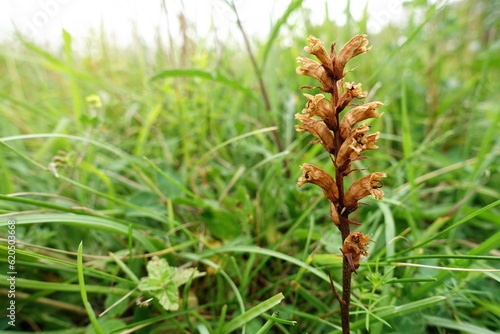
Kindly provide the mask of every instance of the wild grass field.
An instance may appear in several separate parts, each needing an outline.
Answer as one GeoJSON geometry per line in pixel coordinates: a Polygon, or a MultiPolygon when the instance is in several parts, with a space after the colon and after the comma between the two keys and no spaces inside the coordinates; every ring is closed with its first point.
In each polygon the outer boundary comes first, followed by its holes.
{"type": "MultiPolygon", "coordinates": [[[[303,48],[310,34],[341,46],[354,35],[367,32],[367,11],[359,21],[349,17],[342,27],[326,20],[312,23],[300,0],[293,0],[264,40],[249,37],[250,49],[231,40],[201,38],[187,31],[169,44],[146,45],[138,35],[130,47],[118,47],[105,31],[89,36],[86,49],[76,52],[71,34],[62,32],[63,47],[57,50],[17,36],[15,43],[2,43],[0,56],[0,331],[62,333],[340,333],[339,304],[332,293],[326,267],[340,290],[342,258],[340,234],[330,219],[328,203],[313,186],[295,187],[303,162],[329,168],[327,156],[308,134],[296,133],[294,115],[305,107],[304,93],[319,93],[298,88],[315,83],[309,78],[295,74],[297,56],[307,56],[303,48]],[[11,302],[15,301],[15,328],[9,315],[11,302]],[[15,236],[15,264],[13,254],[10,230],[15,236]],[[15,271],[15,284],[8,280],[15,271]]],[[[402,26],[389,26],[368,37],[372,50],[353,59],[346,81],[362,82],[368,100],[383,101],[383,117],[370,122],[373,131],[380,131],[379,150],[368,153],[369,159],[357,162],[357,177],[372,171],[385,171],[383,201],[368,199],[352,218],[363,224],[355,229],[371,236],[369,254],[353,277],[351,328],[352,333],[494,333],[500,331],[500,106],[498,102],[500,69],[499,4],[494,0],[445,2],[406,1],[407,19],[402,26]]],[[[243,33],[235,23],[233,35],[243,33]]]]}

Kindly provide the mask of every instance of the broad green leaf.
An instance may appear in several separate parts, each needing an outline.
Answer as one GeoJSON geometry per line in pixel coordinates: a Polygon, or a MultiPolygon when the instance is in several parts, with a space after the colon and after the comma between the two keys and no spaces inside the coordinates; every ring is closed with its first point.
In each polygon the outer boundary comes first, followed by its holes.
{"type": "Polygon", "coordinates": [[[195,268],[187,268],[189,269],[176,270],[171,279],[175,283],[176,287],[178,287],[188,282],[191,276],[194,278],[198,277],[203,276],[203,273],[197,272],[199,271],[195,268]]]}
{"type": "Polygon", "coordinates": [[[156,278],[143,278],[139,284],[138,288],[142,291],[154,291],[162,289],[162,283],[163,283],[160,279],[156,278]]]}
{"type": "Polygon", "coordinates": [[[165,272],[170,273],[169,269],[171,269],[165,259],[160,259],[154,256],[152,260],[148,262],[147,267],[148,276],[151,278],[156,278],[161,279],[165,278],[164,274],[167,273],[165,272]]]}
{"type": "Polygon", "coordinates": [[[165,310],[170,311],[174,311],[178,310],[179,306],[178,301],[179,303],[179,296],[177,288],[174,283],[175,282],[169,281],[165,286],[163,290],[157,292],[153,294],[158,300],[165,310]]]}

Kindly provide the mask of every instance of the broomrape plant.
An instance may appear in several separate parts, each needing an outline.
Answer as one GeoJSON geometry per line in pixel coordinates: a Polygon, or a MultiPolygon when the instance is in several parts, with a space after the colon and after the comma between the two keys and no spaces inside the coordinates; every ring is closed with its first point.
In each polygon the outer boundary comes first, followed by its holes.
{"type": "Polygon", "coordinates": [[[357,106],[352,100],[365,98],[367,93],[361,90],[361,83],[345,82],[344,78],[347,73],[345,66],[350,59],[369,50],[366,35],[357,35],[345,44],[337,55],[334,41],[331,45],[329,54],[318,38],[311,35],[308,39],[309,45],[304,48],[306,52],[315,56],[320,62],[299,56],[297,60],[303,64],[296,69],[297,73],[315,78],[321,83],[320,87],[306,86],[300,87],[310,89],[319,88],[329,96],[329,101],[324,94],[304,94],[308,101],[301,114],[296,114],[295,118],[302,124],[296,126],[297,131],[307,131],[318,139],[314,142],[321,144],[328,153],[335,170],[335,175],[331,175],[319,167],[306,163],[301,166],[302,174],[297,183],[298,188],[309,182],[319,186],[330,203],[330,217],[341,233],[343,245],[340,249],[343,255],[342,296],[337,293],[332,282],[333,293],[340,304],[343,333],[349,333],[349,313],[352,273],[357,273],[360,257],[368,255],[367,248],[370,237],[357,231],[351,232],[351,225],[362,225],[350,219],[348,215],[357,209],[361,199],[369,195],[376,199],[383,198],[381,178],[387,176],[383,172],[375,172],[359,178],[344,192],[344,179],[351,173],[358,170],[352,166],[353,161],[367,159],[362,155],[365,151],[377,149],[376,143],[380,133],[368,134],[370,128],[367,124],[355,125],[367,119],[381,117],[375,110],[384,105],[380,102],[368,102],[357,106]],[[348,107],[352,107],[341,119],[340,114],[348,107]]]}

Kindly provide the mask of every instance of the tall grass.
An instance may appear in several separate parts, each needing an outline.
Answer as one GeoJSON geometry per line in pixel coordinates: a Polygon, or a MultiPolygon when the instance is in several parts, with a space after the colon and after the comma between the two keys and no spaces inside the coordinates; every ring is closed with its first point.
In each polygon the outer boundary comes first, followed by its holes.
{"type": "MultiPolygon", "coordinates": [[[[138,331],[144,333],[219,333],[237,328],[237,332],[308,333],[339,332],[339,308],[332,294],[324,267],[341,268],[340,238],[316,189],[295,189],[301,162],[322,163],[321,149],[304,149],[307,138],[295,135],[293,115],[302,108],[299,87],[306,83],[295,75],[296,61],[309,34],[343,44],[352,35],[366,32],[367,17],[357,21],[350,16],[345,26],[310,21],[299,1],[293,1],[266,41],[250,40],[257,67],[251,65],[247,50],[229,45],[218,50],[205,39],[186,39],[180,44],[146,46],[137,35],[130,48],[118,48],[104,32],[89,39],[89,52],[76,53],[69,33],[62,34],[63,47],[57,52],[22,39],[0,48],[0,211],[1,310],[7,309],[7,221],[17,220],[16,287],[17,324],[13,329],[2,314],[0,332],[8,330],[66,333],[138,331]],[[180,287],[180,310],[166,312],[154,299],[147,308],[136,305],[138,279],[147,276],[146,263],[155,254],[177,268],[196,266],[207,274],[180,287]],[[88,314],[99,314],[126,295],[124,299],[100,318],[88,314]],[[100,97],[102,105],[86,98],[94,94],[100,97]],[[262,91],[270,98],[267,107],[262,91]],[[280,315],[271,315],[270,306],[280,315]]],[[[495,1],[458,1],[447,5],[426,5],[417,1],[407,4],[408,20],[402,27],[387,27],[369,39],[374,48],[347,80],[360,81],[384,103],[384,117],[373,123],[373,131],[381,131],[380,149],[357,167],[384,171],[391,177],[384,181],[385,200],[380,203],[369,200],[358,212],[362,232],[371,235],[370,258],[363,262],[353,283],[352,331],[363,333],[492,333],[500,328],[498,258],[500,214],[499,144],[500,110],[496,101],[499,71],[497,18],[499,9],[495,1]]]]}

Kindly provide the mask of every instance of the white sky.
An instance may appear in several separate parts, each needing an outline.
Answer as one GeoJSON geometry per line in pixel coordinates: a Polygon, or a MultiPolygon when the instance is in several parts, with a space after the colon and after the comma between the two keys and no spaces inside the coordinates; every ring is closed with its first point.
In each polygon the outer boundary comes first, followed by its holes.
{"type": "MultiPolygon", "coordinates": [[[[156,29],[171,29],[170,34],[175,36],[178,31],[178,15],[181,11],[186,15],[188,23],[192,23],[197,34],[203,36],[211,27],[211,21],[216,22],[217,31],[223,36],[232,30],[232,36],[237,36],[234,15],[223,0],[165,0],[168,16],[162,8],[162,0],[21,0],[1,0],[0,5],[0,41],[11,37],[15,29],[39,43],[59,44],[61,40],[61,29],[65,29],[77,40],[87,36],[91,28],[97,31],[102,24],[108,34],[115,36],[117,43],[124,44],[129,43],[133,23],[135,23],[139,33],[147,43],[155,38],[156,29]]],[[[264,37],[268,33],[271,22],[275,22],[286,9],[291,0],[234,0],[247,33],[264,37]]],[[[350,0],[354,18],[360,18],[367,1],[371,15],[368,27],[372,34],[389,21],[400,21],[403,17],[403,0],[350,0]]],[[[344,10],[348,0],[304,0],[303,7],[311,9],[312,16],[322,20],[325,3],[328,3],[331,18],[340,24],[345,23],[344,10]]]]}

